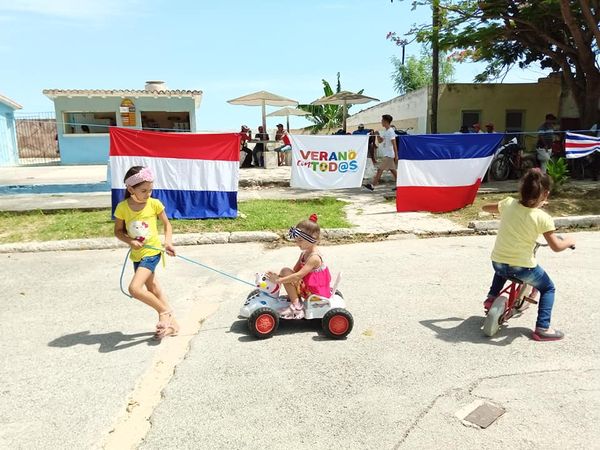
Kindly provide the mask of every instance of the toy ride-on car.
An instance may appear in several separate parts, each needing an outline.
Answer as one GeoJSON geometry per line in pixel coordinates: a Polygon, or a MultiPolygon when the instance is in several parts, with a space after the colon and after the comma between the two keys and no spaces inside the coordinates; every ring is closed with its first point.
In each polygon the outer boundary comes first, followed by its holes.
{"type": "Polygon", "coordinates": [[[337,288],[341,279],[341,274],[339,274],[331,290],[332,294],[330,298],[313,295],[304,300],[303,305],[305,318],[301,319],[282,319],[279,312],[285,309],[291,304],[288,296],[279,296],[279,285],[270,282],[265,274],[257,274],[256,283],[257,288],[250,293],[239,313],[239,317],[247,319],[250,332],[259,339],[268,338],[276,332],[280,320],[321,320],[323,330],[326,336],[333,339],[341,339],[346,337],[351,331],[353,327],[353,317],[346,307],[344,298],[337,288]]]}

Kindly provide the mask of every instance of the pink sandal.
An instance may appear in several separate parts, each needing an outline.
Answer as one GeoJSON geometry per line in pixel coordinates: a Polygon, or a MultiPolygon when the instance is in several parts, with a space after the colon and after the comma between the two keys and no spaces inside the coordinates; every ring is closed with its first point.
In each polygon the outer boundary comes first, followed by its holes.
{"type": "Polygon", "coordinates": [[[164,321],[160,320],[156,327],[156,331],[154,335],[154,339],[161,339],[168,336],[177,336],[179,331],[179,327],[177,324],[173,323],[172,310],[158,314],[161,316],[167,315],[169,316],[168,320],[164,321]]]}
{"type": "Polygon", "coordinates": [[[302,303],[300,301],[297,307],[293,303],[289,306],[278,313],[282,319],[300,319],[304,318],[304,311],[302,303]]]}

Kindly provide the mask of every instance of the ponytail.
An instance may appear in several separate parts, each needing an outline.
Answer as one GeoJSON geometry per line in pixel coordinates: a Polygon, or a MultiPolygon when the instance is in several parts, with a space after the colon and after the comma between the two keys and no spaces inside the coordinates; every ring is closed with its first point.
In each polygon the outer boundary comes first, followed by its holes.
{"type": "Polygon", "coordinates": [[[547,173],[542,172],[539,168],[534,168],[529,170],[528,170],[522,178],[520,184],[520,202],[523,206],[531,208],[536,207],[543,195],[551,189],[551,180],[547,173]]]}

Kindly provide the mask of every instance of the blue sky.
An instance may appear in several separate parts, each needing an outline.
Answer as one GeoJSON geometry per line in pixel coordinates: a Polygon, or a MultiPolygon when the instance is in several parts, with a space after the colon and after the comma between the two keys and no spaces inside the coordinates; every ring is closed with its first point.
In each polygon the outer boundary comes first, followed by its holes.
{"type": "MultiPolygon", "coordinates": [[[[53,111],[53,104],[42,93],[42,89],[142,89],[146,80],[165,80],[170,89],[198,89],[204,92],[198,116],[198,128],[204,130],[234,130],[243,122],[255,130],[260,121],[260,108],[228,105],[226,100],[262,89],[307,103],[323,95],[321,81],[322,77],[334,84],[337,71],[341,72],[343,89],[354,91],[364,89],[366,95],[386,100],[395,96],[390,77],[392,69],[390,57],[401,50],[385,39],[387,31],[405,32],[415,23],[429,21],[429,10],[423,7],[411,12],[410,1],[368,0],[227,1],[107,0],[0,0],[0,92],[24,106],[24,112],[53,111]]],[[[471,82],[478,69],[475,64],[457,65],[456,82],[471,82]]],[[[516,82],[534,81],[544,73],[536,71],[513,71],[505,81],[516,82]]],[[[308,125],[303,118],[290,118],[292,127],[308,125]]],[[[407,48],[407,55],[420,53],[419,44],[413,44],[407,48]]],[[[279,120],[270,117],[267,124],[272,128],[279,120]]],[[[359,111],[362,106],[355,106],[351,111],[359,111]]]]}

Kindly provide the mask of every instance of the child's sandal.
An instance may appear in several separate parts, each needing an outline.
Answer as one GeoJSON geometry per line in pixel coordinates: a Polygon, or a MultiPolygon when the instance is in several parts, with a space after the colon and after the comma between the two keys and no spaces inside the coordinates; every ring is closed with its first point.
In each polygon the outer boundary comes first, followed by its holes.
{"type": "Polygon", "coordinates": [[[293,304],[291,304],[286,308],[279,312],[281,318],[286,319],[292,319],[303,318],[304,316],[304,312],[303,307],[301,301],[298,307],[297,307],[293,304]]]}
{"type": "Polygon", "coordinates": [[[173,311],[171,310],[159,314],[159,317],[165,315],[169,316],[168,321],[159,321],[156,327],[156,331],[154,335],[154,339],[161,339],[168,336],[176,336],[179,331],[179,326],[173,323],[172,315],[173,311]]]}
{"type": "Polygon", "coordinates": [[[157,332],[163,329],[167,326],[170,321],[170,320],[167,321],[161,320],[162,315],[163,316],[169,316],[171,315],[173,311],[169,310],[162,313],[159,313],[159,321],[156,326],[156,330],[157,332]]]}
{"type": "Polygon", "coordinates": [[[303,305],[300,305],[300,309],[296,309],[294,313],[294,319],[303,319],[305,316],[304,310],[302,306],[303,305]]]}

